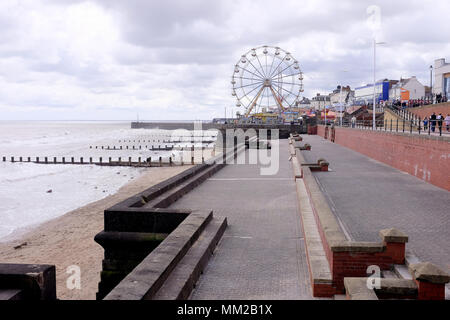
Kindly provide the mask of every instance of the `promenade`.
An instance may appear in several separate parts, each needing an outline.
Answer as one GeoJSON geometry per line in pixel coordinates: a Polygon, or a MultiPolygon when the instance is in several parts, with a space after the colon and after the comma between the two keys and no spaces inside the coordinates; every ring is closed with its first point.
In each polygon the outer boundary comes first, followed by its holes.
{"type": "Polygon", "coordinates": [[[405,232],[410,237],[406,248],[418,256],[421,261],[430,261],[446,270],[450,270],[450,251],[448,250],[450,241],[450,193],[446,191],[403,172],[318,136],[305,136],[303,141],[312,145],[312,151],[302,153],[308,162],[313,162],[320,158],[325,158],[330,164],[330,172],[316,172],[314,175],[329,203],[332,210],[351,239],[357,241],[379,241],[378,230],[395,227],[405,232]]]}
{"type": "Polygon", "coordinates": [[[212,209],[215,216],[226,216],[228,220],[228,227],[214,254],[191,295],[191,299],[312,299],[302,231],[292,166],[288,159],[289,155],[287,140],[280,140],[280,170],[275,176],[260,176],[259,165],[228,165],[201,185],[173,204],[170,208],[212,209]]]}

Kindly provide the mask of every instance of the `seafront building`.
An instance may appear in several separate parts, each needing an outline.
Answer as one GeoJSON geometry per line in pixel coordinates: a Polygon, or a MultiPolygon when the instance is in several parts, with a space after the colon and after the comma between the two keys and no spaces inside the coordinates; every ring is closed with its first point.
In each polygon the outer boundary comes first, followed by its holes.
{"type": "MultiPolygon", "coordinates": [[[[367,105],[373,103],[374,87],[373,83],[367,85],[355,88],[355,103],[360,105],[364,104],[367,105]]],[[[376,103],[380,103],[382,101],[389,101],[389,91],[391,87],[396,81],[385,79],[383,80],[376,81],[375,88],[376,103]]]]}
{"type": "Polygon", "coordinates": [[[303,97],[302,100],[298,101],[297,106],[302,109],[309,108],[311,107],[311,103],[309,99],[305,97],[303,97]]]}
{"type": "Polygon", "coordinates": [[[331,94],[330,92],[330,101],[332,105],[340,104],[341,102],[344,104],[351,103],[354,98],[354,92],[355,91],[351,90],[350,86],[342,86],[342,91],[341,89],[341,85],[338,85],[336,89],[335,88],[331,94]]]}
{"type": "Polygon", "coordinates": [[[416,77],[415,75],[410,78],[404,79],[400,79],[400,81],[392,85],[389,91],[389,101],[399,101],[397,100],[405,101],[422,99],[426,96],[425,91],[425,87],[416,77]]]}
{"type": "Polygon", "coordinates": [[[444,58],[435,60],[434,66],[434,75],[433,94],[437,95],[440,94],[448,98],[450,95],[450,63],[447,63],[444,58]]]}
{"type": "Polygon", "coordinates": [[[325,107],[326,106],[330,105],[330,96],[328,95],[323,95],[319,93],[317,93],[317,95],[311,99],[311,108],[315,110],[323,110],[325,107]]]}

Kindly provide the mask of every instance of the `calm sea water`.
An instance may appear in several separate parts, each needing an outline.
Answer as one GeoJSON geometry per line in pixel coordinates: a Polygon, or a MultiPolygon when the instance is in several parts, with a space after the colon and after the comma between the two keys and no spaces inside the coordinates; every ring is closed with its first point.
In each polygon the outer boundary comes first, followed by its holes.
{"type": "Polygon", "coordinates": [[[90,156],[95,160],[102,156],[107,162],[108,157],[124,159],[142,157],[177,157],[177,153],[172,151],[126,150],[125,146],[151,145],[152,143],[138,143],[139,140],[155,140],[154,145],[165,145],[157,140],[167,139],[168,131],[140,129],[130,129],[130,122],[28,122],[0,121],[0,242],[17,231],[33,226],[59,216],[69,211],[114,193],[123,185],[140,174],[144,169],[121,167],[103,167],[92,165],[50,165],[27,163],[2,162],[2,156],[20,158],[48,157],[49,161],[53,161],[53,157],[66,157],[66,159],[83,157],[87,162],[90,156]],[[100,146],[121,146],[125,149],[113,151],[102,150],[100,146]]]}

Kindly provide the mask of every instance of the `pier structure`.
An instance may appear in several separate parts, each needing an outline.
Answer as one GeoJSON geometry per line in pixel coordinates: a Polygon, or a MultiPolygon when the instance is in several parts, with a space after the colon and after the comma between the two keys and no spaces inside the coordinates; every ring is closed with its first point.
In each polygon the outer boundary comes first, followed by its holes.
{"type": "MultiPolygon", "coordinates": [[[[313,125],[312,120],[308,120],[303,124],[246,124],[232,123],[224,124],[209,122],[201,122],[201,129],[204,130],[218,130],[224,132],[227,130],[232,130],[241,129],[245,131],[251,129],[255,130],[259,135],[260,130],[265,130],[269,133],[268,137],[270,138],[270,134],[271,130],[278,130],[279,137],[282,139],[287,139],[291,133],[307,133],[307,127],[313,125]]],[[[138,128],[151,129],[172,130],[183,129],[191,131],[196,129],[196,126],[200,125],[198,122],[158,122],[131,122],[131,128],[140,129],[138,128]]]]}

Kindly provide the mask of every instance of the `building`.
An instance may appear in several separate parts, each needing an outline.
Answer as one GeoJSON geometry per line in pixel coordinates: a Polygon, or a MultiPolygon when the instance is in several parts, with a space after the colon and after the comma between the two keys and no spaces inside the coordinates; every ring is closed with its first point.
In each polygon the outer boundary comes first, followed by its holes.
{"type": "Polygon", "coordinates": [[[389,101],[399,100],[403,101],[423,99],[425,98],[425,86],[417,80],[418,79],[414,76],[407,79],[400,79],[400,81],[392,85],[391,89],[389,91],[389,101]]]}
{"type": "Polygon", "coordinates": [[[353,104],[355,92],[348,86],[342,87],[342,93],[341,90],[341,86],[339,85],[330,95],[330,101],[332,105],[338,105],[342,102],[343,105],[348,105],[353,104]]]}
{"type": "MultiPolygon", "coordinates": [[[[373,84],[369,84],[367,85],[355,88],[355,103],[359,105],[363,105],[363,104],[367,105],[373,103],[374,88],[373,84]]],[[[380,103],[380,101],[385,101],[389,100],[389,90],[393,83],[396,83],[396,81],[391,81],[386,79],[378,81],[375,85],[375,89],[376,103],[380,103]]]]}
{"type": "Polygon", "coordinates": [[[317,95],[311,99],[311,108],[315,110],[323,110],[325,107],[330,105],[330,96],[328,95],[322,95],[319,93],[317,93],[317,95]]]}
{"type": "Polygon", "coordinates": [[[304,97],[303,98],[303,99],[297,102],[296,101],[296,106],[299,108],[309,108],[311,107],[311,103],[309,99],[304,97]]]}
{"type": "Polygon", "coordinates": [[[434,73],[435,77],[433,87],[433,92],[435,95],[440,94],[448,98],[450,97],[450,63],[446,63],[445,58],[435,60],[434,68],[434,73]]]}

